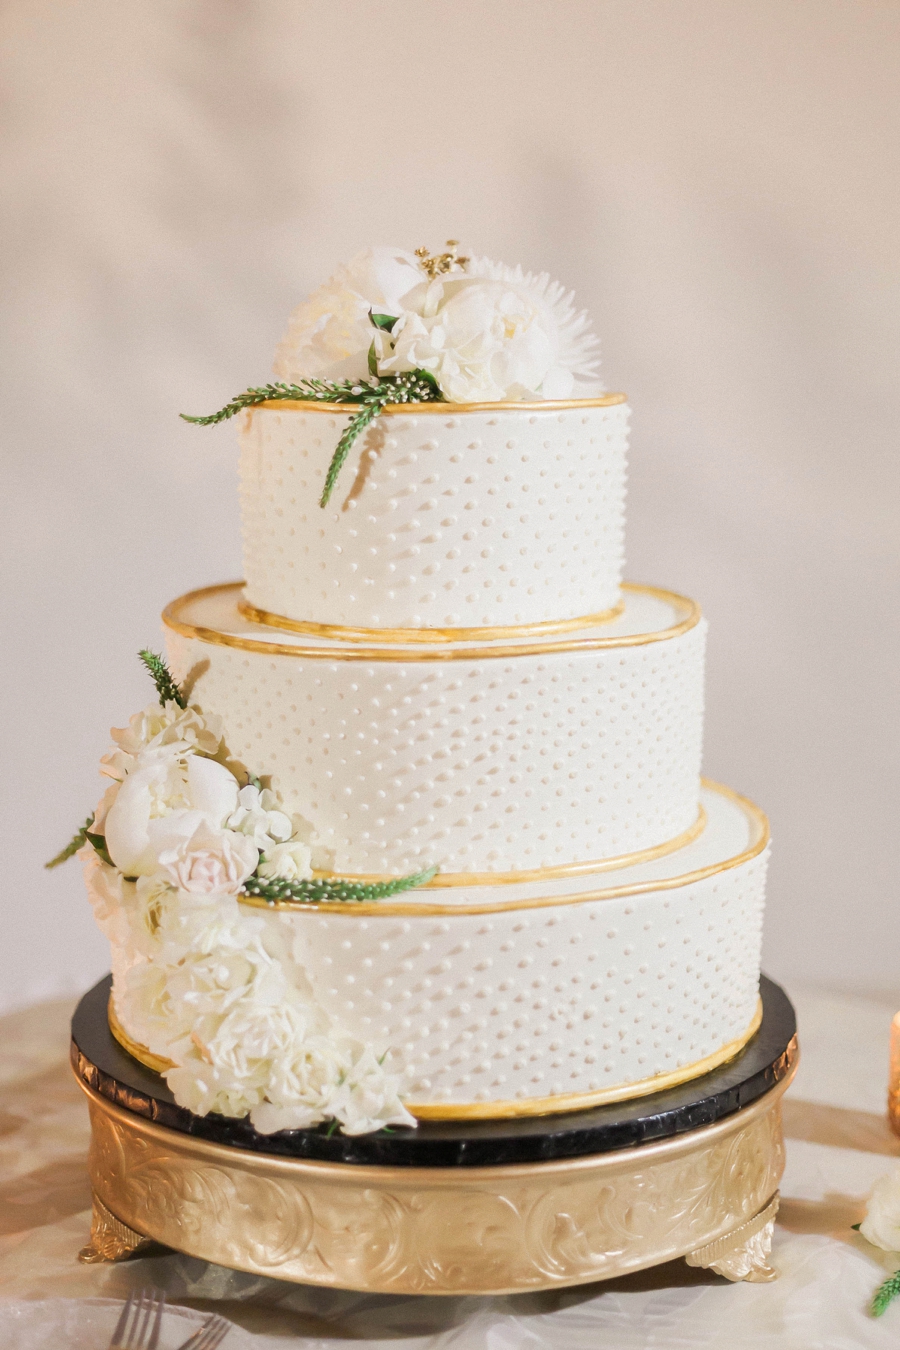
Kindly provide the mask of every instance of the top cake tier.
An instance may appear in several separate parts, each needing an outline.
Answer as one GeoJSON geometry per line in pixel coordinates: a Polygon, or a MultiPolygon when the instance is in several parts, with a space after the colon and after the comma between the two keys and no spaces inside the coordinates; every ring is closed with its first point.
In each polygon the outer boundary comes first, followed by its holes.
{"type": "MultiPolygon", "coordinates": [[[[538,626],[552,632],[573,618],[617,611],[622,573],[628,408],[621,393],[589,399],[508,404],[411,404],[388,407],[359,440],[326,509],[318,504],[334,446],[357,407],[272,401],[241,414],[241,491],[246,601],[256,617],[364,629],[466,630],[538,626]]],[[[434,639],[458,635],[435,630],[434,639]]]]}

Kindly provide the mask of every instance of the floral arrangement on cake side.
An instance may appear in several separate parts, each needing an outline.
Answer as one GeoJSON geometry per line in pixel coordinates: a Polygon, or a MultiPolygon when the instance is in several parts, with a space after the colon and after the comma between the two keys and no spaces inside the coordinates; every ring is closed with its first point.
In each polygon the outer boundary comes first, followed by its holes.
{"type": "Polygon", "coordinates": [[[591,398],[603,392],[597,380],[598,342],[585,312],[576,311],[573,296],[545,273],[534,274],[485,259],[459,256],[457,241],[450,240],[444,253],[433,257],[426,249],[371,248],[359,254],[295,309],[276,355],[274,383],[247,389],[214,414],[183,419],[201,425],[218,423],[249,407],[275,399],[360,405],[339,440],[327,472],[319,506],[326,506],[350,449],[363,430],[390,404],[444,401],[457,404],[548,399],[591,398]]]}
{"type": "Polygon", "coordinates": [[[313,989],[288,940],[239,903],[242,897],[260,903],[373,900],[429,881],[435,869],[374,884],[313,874],[312,828],[300,816],[290,815],[276,793],[228,756],[222,719],[189,702],[161,658],[146,650],[140,654],[156,685],[159,701],[133,716],[126,728],[112,730],[114,746],[101,760],[101,772],[111,780],[95,811],[49,868],[76,854],[85,864],[88,893],[99,925],[124,961],[116,972],[114,1014],[131,1038],[167,1067],[161,1069],[177,1103],[200,1115],[247,1116],[260,1133],[306,1128],[331,1118],[349,1134],[363,1134],[393,1124],[415,1125],[400,1099],[400,1080],[385,1067],[386,1048],[369,1046],[346,1034],[315,1000],[313,989]]]}

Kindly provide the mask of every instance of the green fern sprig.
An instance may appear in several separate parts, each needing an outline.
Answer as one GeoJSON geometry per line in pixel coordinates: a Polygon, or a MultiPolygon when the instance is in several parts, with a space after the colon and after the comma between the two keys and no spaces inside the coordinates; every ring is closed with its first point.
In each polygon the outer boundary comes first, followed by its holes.
{"type": "Polygon", "coordinates": [[[435,379],[428,371],[418,370],[380,377],[375,374],[369,379],[334,381],[315,379],[304,379],[294,384],[275,382],[259,387],[251,387],[213,414],[197,417],[181,414],[182,420],[199,425],[213,425],[233,417],[243,409],[271,400],[360,404],[362,409],[351,420],[338,442],[326,475],[325,484],[319,504],[323,507],[328,503],[338,476],[355,441],[389,403],[443,401],[443,396],[435,379]]]}
{"type": "Polygon", "coordinates": [[[433,867],[424,871],[384,882],[372,883],[355,882],[337,877],[326,877],[303,880],[265,879],[255,875],[244,883],[243,892],[249,896],[261,898],[272,903],[288,900],[303,903],[316,903],[340,901],[360,902],[385,898],[425,884],[436,874],[437,869],[433,867]]]}
{"type": "Polygon", "coordinates": [[[148,650],[144,649],[139,652],[139,659],[143,662],[155,684],[161,705],[173,700],[183,710],[187,705],[186,700],[170,671],[163,657],[148,650]]]}
{"type": "Polygon", "coordinates": [[[65,847],[52,859],[44,865],[47,870],[52,869],[62,864],[77,853],[80,848],[88,841],[88,833],[95,817],[91,814],[65,847]]]}
{"type": "Polygon", "coordinates": [[[890,1304],[900,1293],[900,1269],[883,1282],[874,1295],[871,1306],[872,1315],[877,1317],[882,1315],[890,1304]]]}

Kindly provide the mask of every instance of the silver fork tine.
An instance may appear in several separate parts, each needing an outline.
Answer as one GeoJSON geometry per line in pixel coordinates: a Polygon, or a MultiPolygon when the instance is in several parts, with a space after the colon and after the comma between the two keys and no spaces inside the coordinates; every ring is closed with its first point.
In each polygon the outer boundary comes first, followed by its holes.
{"type": "Polygon", "coordinates": [[[230,1329],[230,1324],[225,1319],[217,1317],[212,1324],[208,1324],[204,1331],[204,1335],[198,1343],[196,1350],[215,1350],[224,1338],[230,1329]]]}
{"type": "Polygon", "coordinates": [[[142,1350],[144,1343],[144,1334],[148,1316],[150,1296],[150,1292],[146,1289],[142,1289],[139,1298],[135,1315],[126,1344],[126,1350],[142,1350]]]}
{"type": "Polygon", "coordinates": [[[230,1329],[231,1325],[227,1320],[215,1314],[183,1344],[178,1350],[215,1350],[230,1329]]]}
{"type": "Polygon", "coordinates": [[[124,1344],[124,1335],[126,1326],[135,1301],[135,1293],[131,1291],[122,1309],[110,1342],[109,1350],[116,1350],[124,1344]]]}
{"type": "Polygon", "coordinates": [[[165,1305],[165,1295],[164,1291],[157,1289],[150,1292],[155,1295],[156,1301],[156,1314],[151,1327],[149,1339],[147,1343],[146,1350],[157,1350],[160,1332],[161,1321],[165,1305]]]}

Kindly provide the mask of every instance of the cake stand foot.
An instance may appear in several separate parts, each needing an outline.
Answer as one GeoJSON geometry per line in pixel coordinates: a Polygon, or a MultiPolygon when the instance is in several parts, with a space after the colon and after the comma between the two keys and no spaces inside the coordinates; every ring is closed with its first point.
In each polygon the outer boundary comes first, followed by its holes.
{"type": "Polygon", "coordinates": [[[688,1254],[685,1258],[687,1265],[710,1269],[732,1281],[768,1282],[778,1278],[778,1271],[768,1264],[776,1215],[779,1204],[779,1195],[777,1191],[764,1208],[755,1216],[731,1232],[688,1254]]]}
{"type": "Polygon", "coordinates": [[[145,1237],[123,1223],[111,1213],[96,1194],[92,1193],[92,1217],[90,1243],[79,1251],[78,1259],[81,1263],[92,1264],[123,1261],[152,1245],[152,1240],[145,1237]]]}

